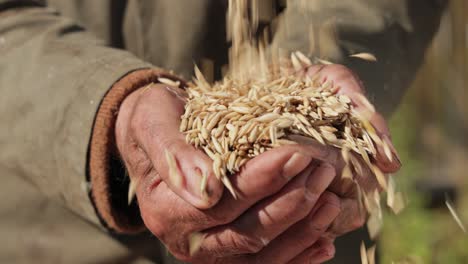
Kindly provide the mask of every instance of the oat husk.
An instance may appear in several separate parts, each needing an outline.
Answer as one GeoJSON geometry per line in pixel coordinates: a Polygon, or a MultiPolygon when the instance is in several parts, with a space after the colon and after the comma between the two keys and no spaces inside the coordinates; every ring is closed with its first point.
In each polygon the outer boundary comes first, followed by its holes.
{"type": "MultiPolygon", "coordinates": [[[[180,131],[184,133],[187,142],[204,151],[213,161],[213,171],[217,178],[222,181],[233,196],[238,197],[229,181],[230,175],[239,172],[243,165],[251,159],[273,148],[290,144],[298,144],[293,136],[297,135],[315,140],[321,144],[341,149],[341,154],[346,164],[340,177],[355,181],[354,175],[362,174],[363,166],[367,166],[382,189],[388,191],[387,204],[396,213],[402,210],[403,204],[402,194],[395,191],[395,185],[390,176],[386,176],[373,162],[377,154],[377,146],[384,150],[386,156],[390,159],[392,155],[387,146],[366,118],[374,111],[373,107],[363,107],[367,110],[357,112],[349,97],[338,93],[339,89],[331,82],[322,82],[315,76],[296,74],[311,66],[311,62],[301,58],[303,54],[295,52],[283,70],[280,66],[278,72],[270,72],[261,78],[239,80],[228,77],[213,84],[207,83],[198,70],[193,83],[187,88],[188,98],[181,122],[180,131]],[[355,158],[360,156],[363,162],[355,158]]],[[[382,216],[379,191],[367,193],[362,192],[362,203],[370,216],[367,225],[372,237],[377,237],[382,225],[382,216]]],[[[362,96],[360,104],[365,106],[371,104],[362,96]]]]}
{"type": "MultiPolygon", "coordinates": [[[[364,163],[374,175],[381,188],[390,192],[387,196],[387,204],[397,212],[402,208],[402,194],[396,192],[393,181],[389,184],[388,179],[372,161],[376,159],[377,147],[384,150],[384,154],[391,160],[393,157],[389,147],[379,136],[368,120],[375,110],[371,103],[363,96],[356,98],[364,110],[356,111],[349,97],[338,93],[340,88],[330,81],[322,81],[316,76],[310,76],[303,73],[314,64],[331,64],[332,62],[318,58],[312,59],[300,52],[293,52],[289,58],[279,56],[271,49],[267,52],[268,42],[263,38],[257,39],[253,37],[257,23],[251,19],[255,17],[255,6],[249,6],[248,0],[229,1],[228,20],[228,39],[232,41],[229,57],[230,61],[228,74],[220,81],[213,84],[208,82],[199,69],[195,67],[195,78],[187,89],[188,98],[181,121],[180,131],[185,134],[187,142],[204,151],[213,161],[213,171],[216,176],[236,198],[237,196],[229,181],[230,175],[237,173],[246,162],[270,149],[289,144],[298,144],[291,136],[296,135],[307,137],[323,144],[341,149],[341,153],[346,165],[341,176],[354,181],[354,176],[363,171],[363,165],[355,156],[361,157],[364,163]]],[[[366,193],[361,191],[363,207],[370,213],[371,222],[367,225],[374,235],[380,230],[382,216],[378,191],[366,193]]],[[[350,56],[370,61],[376,61],[375,56],[369,53],[359,53],[350,56]]]]}
{"type": "MultiPolygon", "coordinates": [[[[214,161],[213,172],[221,180],[231,174],[238,172],[243,164],[252,158],[272,148],[288,144],[297,144],[288,136],[299,135],[314,139],[322,144],[341,148],[344,160],[349,161],[349,152],[353,152],[361,156],[375,174],[381,186],[386,190],[387,184],[382,172],[370,162],[376,155],[376,143],[371,138],[379,138],[375,131],[367,131],[363,122],[364,115],[355,111],[349,96],[337,94],[338,88],[331,82],[322,82],[312,76],[299,77],[293,74],[282,76],[271,75],[271,79],[240,81],[227,78],[210,86],[198,73],[198,78],[187,89],[189,97],[182,120],[180,130],[185,133],[187,142],[203,150],[214,161]]],[[[301,60],[301,67],[311,66],[301,60]]],[[[357,168],[346,168],[351,171],[357,168]]],[[[294,54],[292,58],[298,58],[294,54]]]]}
{"type": "MultiPolygon", "coordinates": [[[[382,222],[379,191],[363,192],[353,175],[361,174],[365,165],[371,171],[382,189],[390,192],[387,196],[387,203],[395,212],[400,211],[403,203],[401,193],[396,193],[393,181],[389,182],[389,176],[384,175],[374,163],[379,146],[390,160],[393,158],[389,147],[379,136],[368,120],[375,109],[363,95],[357,99],[364,110],[356,111],[353,103],[348,96],[339,94],[339,88],[333,82],[320,80],[318,76],[304,74],[308,68],[315,64],[333,64],[329,60],[318,58],[312,59],[300,52],[294,52],[286,59],[268,47],[266,34],[260,39],[254,38],[256,27],[255,6],[250,6],[247,0],[229,1],[227,38],[232,41],[229,57],[229,69],[223,80],[213,83],[209,83],[199,69],[195,66],[195,78],[186,89],[188,96],[186,100],[185,111],[181,118],[180,131],[184,133],[188,143],[205,152],[213,161],[213,172],[235,198],[237,195],[230,181],[230,176],[240,171],[243,165],[253,158],[273,148],[291,144],[299,144],[292,138],[297,135],[315,140],[321,144],[341,149],[341,154],[346,164],[340,177],[353,181],[358,190],[362,206],[370,215],[368,227],[373,236],[378,235],[382,222]],[[359,156],[363,162],[358,161],[359,156]]],[[[359,53],[351,56],[364,60],[377,61],[376,57],[369,53],[359,53]]],[[[172,80],[162,78],[161,83],[177,86],[172,80]]],[[[173,178],[177,181],[178,175],[172,167],[173,178]]],[[[173,164],[171,157],[167,155],[168,161],[173,164]]],[[[206,181],[200,188],[204,191],[206,181]]],[[[367,255],[363,247],[363,255],[367,255]]]]}

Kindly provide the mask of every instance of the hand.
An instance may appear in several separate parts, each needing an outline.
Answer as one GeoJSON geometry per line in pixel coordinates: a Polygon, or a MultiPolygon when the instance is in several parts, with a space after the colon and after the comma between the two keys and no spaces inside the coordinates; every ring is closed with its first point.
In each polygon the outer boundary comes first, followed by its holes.
{"type": "MultiPolygon", "coordinates": [[[[374,127],[379,135],[390,148],[393,156],[391,161],[388,159],[381,146],[377,146],[377,155],[374,161],[377,166],[385,173],[393,173],[399,170],[401,164],[397,153],[392,143],[389,130],[385,120],[379,113],[375,111],[364,95],[364,88],[362,83],[358,78],[351,70],[344,66],[335,64],[333,65],[315,65],[307,68],[306,74],[312,76],[319,75],[319,81],[324,82],[326,81],[333,82],[334,86],[339,87],[338,93],[347,95],[352,101],[356,110],[368,116],[370,122],[374,127]]],[[[341,199],[342,210],[329,231],[331,237],[337,236],[359,228],[365,223],[367,216],[359,210],[359,199],[357,190],[355,185],[351,185],[347,182],[340,180],[340,177],[336,177],[329,190],[338,195],[341,199]]],[[[362,161],[363,175],[354,175],[356,180],[364,191],[369,192],[379,188],[378,182],[375,179],[370,170],[367,170],[367,165],[356,155],[362,161]]],[[[339,176],[344,166],[344,161],[340,157],[334,164],[339,176]]],[[[304,143],[316,145],[316,142],[303,140],[304,143]]],[[[339,157],[341,155],[335,154],[339,157]]]]}
{"type": "Polygon", "coordinates": [[[300,262],[306,258],[316,264],[332,258],[334,251],[333,242],[323,236],[340,211],[340,201],[336,195],[326,190],[335,178],[335,168],[328,163],[337,160],[336,153],[323,146],[285,146],[264,153],[246,163],[242,171],[229,179],[239,196],[237,200],[232,197],[215,177],[211,170],[212,162],[204,153],[185,143],[184,135],[178,130],[184,102],[177,96],[182,90],[158,84],[148,89],[136,91],[126,98],[121,107],[116,126],[116,137],[117,145],[132,180],[137,182],[136,194],[142,217],[148,229],[162,241],[173,255],[182,260],[203,263],[275,263],[300,262]],[[178,178],[169,172],[169,166],[165,155],[166,151],[175,158],[178,178]],[[202,234],[197,252],[190,252],[190,240],[196,234],[202,234]],[[203,174],[208,174],[207,195],[199,190],[203,174]]]}

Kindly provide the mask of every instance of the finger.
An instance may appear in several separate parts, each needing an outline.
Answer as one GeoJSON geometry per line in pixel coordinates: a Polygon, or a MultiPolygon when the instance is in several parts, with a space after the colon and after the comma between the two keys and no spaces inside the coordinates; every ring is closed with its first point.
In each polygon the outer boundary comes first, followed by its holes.
{"type": "Polygon", "coordinates": [[[172,190],[189,203],[198,208],[208,208],[214,205],[221,197],[223,190],[223,186],[216,178],[212,172],[212,162],[209,157],[201,151],[186,143],[183,134],[179,132],[180,118],[183,112],[183,102],[172,92],[162,85],[154,85],[153,88],[142,91],[140,99],[136,105],[131,125],[131,129],[140,148],[146,153],[162,179],[172,190]],[[203,177],[206,177],[206,192],[201,188],[203,177]]]}
{"type": "Polygon", "coordinates": [[[314,139],[309,137],[298,135],[289,135],[287,138],[299,144],[303,150],[303,152],[313,156],[317,160],[328,163],[336,167],[340,167],[340,165],[344,165],[342,163],[341,155],[340,151],[336,148],[331,146],[324,145],[320,143],[314,139]]]}
{"type": "Polygon", "coordinates": [[[365,224],[367,216],[367,212],[360,206],[359,200],[355,199],[342,198],[340,202],[341,202],[341,209],[339,214],[334,221],[327,232],[331,234],[336,237],[340,236],[347,233],[357,229],[361,227],[365,224]]]}
{"type": "Polygon", "coordinates": [[[387,173],[395,172],[402,166],[397,153],[390,139],[390,134],[389,129],[385,120],[375,109],[373,105],[369,102],[365,96],[364,86],[358,76],[345,66],[335,64],[319,68],[310,67],[308,74],[319,74],[319,80],[323,82],[333,82],[334,87],[339,87],[338,94],[344,94],[348,96],[355,105],[355,110],[363,115],[373,125],[377,132],[377,135],[383,139],[386,145],[388,145],[388,151],[380,144],[377,145],[377,155],[376,162],[380,169],[387,173]],[[390,151],[391,155],[386,154],[390,151]]]}
{"type": "MultiPolygon", "coordinates": [[[[390,134],[384,134],[380,136],[382,137],[383,144],[376,146],[377,152],[376,165],[385,173],[395,173],[401,168],[402,164],[399,156],[397,151],[392,142],[390,134]]],[[[375,120],[379,119],[384,120],[380,115],[376,115],[371,119],[371,123],[375,126],[376,121],[375,120]]]]}
{"type": "Polygon", "coordinates": [[[373,107],[367,99],[360,93],[355,92],[353,93],[346,93],[343,89],[338,92],[343,93],[347,95],[352,101],[356,103],[356,111],[361,113],[361,114],[365,120],[366,118],[375,130],[375,134],[380,138],[379,142],[373,141],[377,150],[375,160],[377,166],[385,173],[392,173],[398,171],[402,165],[397,152],[390,138],[390,132],[385,119],[377,112],[373,109],[369,109],[369,107],[373,107]]]}
{"type": "Polygon", "coordinates": [[[292,225],[306,216],[316,203],[321,194],[323,193],[332,181],[335,175],[335,170],[331,165],[323,164],[317,168],[313,164],[275,195],[262,201],[249,210],[232,224],[214,229],[209,231],[203,244],[202,248],[207,251],[213,251],[222,247],[224,252],[231,250],[230,254],[256,253],[265,246],[272,240],[292,225]]]}
{"type": "Polygon", "coordinates": [[[266,152],[258,156],[246,163],[240,173],[231,176],[230,180],[238,195],[237,199],[228,194],[224,195],[221,203],[210,209],[205,212],[220,224],[230,223],[257,202],[277,192],[286,185],[286,184],[307,167],[314,158],[311,154],[304,151],[304,148],[297,146],[283,146],[266,152]]]}
{"type": "MultiPolygon", "coordinates": [[[[220,202],[213,207],[205,210],[200,210],[186,203],[182,199],[178,200],[169,188],[166,182],[156,185],[147,185],[147,189],[142,192],[144,203],[139,207],[144,207],[145,213],[154,225],[151,229],[159,237],[164,236],[169,237],[172,232],[176,238],[193,232],[232,222],[245,211],[260,200],[277,192],[289,181],[303,170],[310,164],[312,157],[302,154],[303,148],[296,146],[285,146],[263,153],[247,163],[245,168],[237,175],[231,176],[232,184],[239,195],[237,199],[233,198],[229,193],[225,192],[220,202]]],[[[150,222],[146,224],[152,226],[150,222]]]]}
{"type": "MultiPolygon", "coordinates": [[[[380,187],[378,182],[372,171],[370,169],[364,162],[364,161],[358,158],[357,154],[351,153],[358,164],[360,164],[358,172],[354,176],[354,180],[351,181],[337,176],[329,188],[333,192],[339,194],[344,197],[357,198],[359,194],[354,185],[356,180],[361,188],[365,190],[373,190],[380,187]]],[[[297,135],[290,135],[289,139],[299,143],[303,147],[305,152],[311,154],[317,151],[324,153],[319,159],[332,165],[336,168],[336,171],[341,172],[345,164],[340,152],[337,148],[322,145],[314,139],[308,137],[297,135]]]]}
{"type": "Polygon", "coordinates": [[[332,241],[325,239],[321,239],[315,244],[304,251],[287,264],[302,264],[306,263],[315,264],[323,263],[333,258],[335,254],[335,247],[332,241]]]}
{"type": "Polygon", "coordinates": [[[317,243],[319,239],[323,236],[339,213],[341,209],[340,199],[335,195],[330,192],[323,193],[313,210],[304,218],[274,240],[265,248],[259,253],[259,258],[265,263],[271,263],[275,262],[280,263],[286,263],[294,258],[308,248],[317,243]]]}
{"type": "Polygon", "coordinates": [[[348,93],[364,93],[364,87],[358,76],[355,75],[355,73],[345,66],[337,64],[333,64],[324,66],[323,65],[317,66],[313,66],[309,68],[307,73],[309,76],[313,76],[318,75],[317,78],[320,82],[333,82],[334,86],[338,87],[344,91],[348,93]]]}
{"type": "Polygon", "coordinates": [[[206,235],[204,242],[201,247],[200,253],[204,254],[208,252],[219,252],[223,255],[235,255],[251,253],[256,253],[265,246],[275,237],[277,232],[281,232],[289,226],[302,218],[305,210],[310,211],[309,205],[312,201],[308,200],[310,196],[305,193],[305,185],[308,178],[317,165],[311,164],[300,174],[293,179],[285,188],[272,197],[267,199],[249,210],[232,224],[226,226],[216,227],[210,230],[204,231],[206,235]],[[276,203],[271,204],[274,199],[278,200],[278,196],[282,196],[278,206],[276,203]],[[275,206],[280,208],[270,209],[268,205],[271,207],[275,206]],[[286,209],[282,212],[275,212],[282,209],[286,209]],[[269,202],[269,204],[264,203],[269,202]]]}
{"type": "Polygon", "coordinates": [[[329,151],[321,151],[311,146],[290,145],[277,148],[266,152],[249,161],[239,174],[231,176],[231,181],[239,196],[236,201],[229,193],[225,192],[221,201],[212,208],[202,211],[185,202],[172,192],[164,181],[159,184],[147,185],[147,189],[139,193],[138,199],[143,201],[140,207],[146,226],[160,239],[165,243],[172,252],[178,252],[182,256],[187,256],[187,238],[191,233],[216,226],[229,223],[239,217],[242,213],[260,200],[277,192],[296,175],[306,168],[314,157],[320,160],[327,159],[330,155],[329,151]]]}

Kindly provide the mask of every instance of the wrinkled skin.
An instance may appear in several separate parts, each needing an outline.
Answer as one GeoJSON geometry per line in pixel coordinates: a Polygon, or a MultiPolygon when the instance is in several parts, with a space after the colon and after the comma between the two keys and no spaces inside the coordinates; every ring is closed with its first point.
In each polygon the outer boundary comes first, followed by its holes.
{"type": "MultiPolygon", "coordinates": [[[[180,117],[183,113],[184,102],[181,98],[182,90],[156,83],[149,89],[139,89],[126,98],[121,107],[116,126],[116,139],[119,150],[132,180],[137,182],[136,194],[142,217],[148,229],[162,241],[173,255],[182,260],[197,263],[321,263],[332,258],[335,252],[333,242],[335,237],[362,226],[366,218],[359,210],[355,186],[342,182],[339,177],[343,164],[339,150],[321,145],[311,140],[305,140],[304,144],[285,146],[268,151],[250,160],[238,174],[231,176],[231,182],[239,196],[237,200],[224,189],[211,170],[211,160],[201,151],[187,144],[184,135],[179,132],[180,117]],[[165,154],[166,150],[173,154],[179,168],[180,181],[170,177],[169,168],[165,154]],[[192,255],[189,250],[189,239],[194,232],[203,234],[198,250],[192,255]],[[202,193],[199,188],[203,173],[208,174],[207,194],[202,193]]],[[[303,74],[319,74],[323,81],[328,80],[341,87],[339,92],[346,94],[355,102],[358,109],[362,108],[356,95],[363,92],[361,83],[349,69],[338,65],[309,67],[303,74]]],[[[395,172],[400,166],[397,156],[390,162],[380,150],[375,163],[385,172],[395,172]]],[[[389,133],[384,119],[376,112],[370,120],[381,135],[389,142],[389,133]]],[[[357,175],[356,179],[365,189],[372,190],[377,185],[368,172],[363,175],[357,175]]]]}

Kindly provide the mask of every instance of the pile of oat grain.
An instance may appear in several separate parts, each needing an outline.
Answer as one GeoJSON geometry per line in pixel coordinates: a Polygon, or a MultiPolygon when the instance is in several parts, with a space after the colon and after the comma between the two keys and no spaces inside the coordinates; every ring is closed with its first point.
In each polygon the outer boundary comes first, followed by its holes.
{"type": "MultiPolygon", "coordinates": [[[[288,138],[289,135],[299,135],[309,137],[321,143],[342,149],[343,158],[350,166],[345,168],[344,177],[351,177],[351,172],[356,169],[352,165],[358,166],[347,152],[351,151],[360,155],[379,180],[380,184],[386,189],[386,181],[379,169],[371,163],[371,157],[376,155],[376,143],[383,146],[389,160],[393,157],[389,148],[377,135],[372,127],[354,108],[349,97],[337,94],[338,88],[331,82],[321,83],[316,76],[299,77],[295,74],[283,75],[271,74],[271,78],[238,81],[227,78],[212,85],[205,80],[200,72],[196,71],[197,78],[187,90],[189,96],[181,122],[180,131],[186,135],[187,142],[204,151],[213,161],[213,170],[215,174],[235,196],[236,195],[229,181],[229,175],[237,172],[250,159],[272,148],[287,144],[297,144],[288,138]]],[[[310,60],[297,51],[290,57],[296,71],[311,66],[310,60]]],[[[202,189],[206,183],[206,174],[204,177],[202,189]]]]}
{"type": "MultiPolygon", "coordinates": [[[[229,179],[231,175],[239,171],[246,162],[270,149],[289,144],[299,144],[293,140],[297,135],[314,140],[324,145],[341,149],[341,154],[346,165],[340,176],[353,182],[359,192],[361,204],[369,215],[367,224],[371,237],[376,237],[382,225],[382,215],[379,190],[363,191],[352,175],[362,175],[364,165],[373,173],[381,188],[387,192],[387,205],[397,213],[403,208],[403,198],[401,192],[396,192],[394,183],[390,175],[386,177],[372,161],[376,158],[377,149],[381,149],[389,160],[393,158],[389,146],[379,137],[374,128],[367,119],[375,110],[363,95],[360,100],[366,111],[356,111],[349,97],[337,93],[340,87],[336,87],[332,82],[321,82],[318,77],[298,74],[313,65],[309,58],[299,52],[294,52],[284,64],[276,50],[269,46],[267,33],[262,40],[254,38],[258,18],[255,5],[250,5],[248,0],[229,1],[227,30],[228,38],[232,44],[229,54],[229,72],[222,80],[213,84],[207,82],[199,70],[195,69],[195,79],[187,89],[188,97],[181,120],[180,131],[185,134],[187,142],[204,151],[213,161],[213,171],[216,176],[236,198],[237,195],[229,179]]],[[[177,165],[171,153],[166,154],[173,175],[177,173],[177,165]]],[[[373,54],[359,53],[351,56],[370,61],[377,61],[373,54]]],[[[206,189],[207,175],[203,175],[203,179],[200,187],[202,192],[206,189]]],[[[191,242],[191,251],[195,252],[199,243],[191,242]]],[[[331,64],[326,60],[316,59],[316,63],[331,64]]],[[[175,85],[170,81],[159,80],[165,84],[175,85]]],[[[180,178],[180,174],[173,177],[180,178]]]]}

